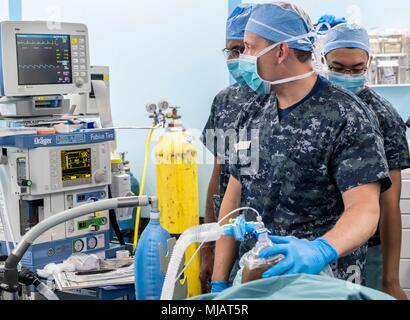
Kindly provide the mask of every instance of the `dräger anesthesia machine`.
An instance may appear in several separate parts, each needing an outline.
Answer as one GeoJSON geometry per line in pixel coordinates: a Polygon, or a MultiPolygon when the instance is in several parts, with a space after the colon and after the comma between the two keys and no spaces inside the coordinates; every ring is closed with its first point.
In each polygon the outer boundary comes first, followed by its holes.
{"type": "MultiPolygon", "coordinates": [[[[19,257],[22,266],[33,271],[53,262],[60,262],[77,253],[107,253],[110,248],[110,211],[119,207],[123,217],[125,208],[151,204],[149,198],[131,197],[129,178],[121,168],[119,159],[112,160],[115,144],[115,132],[110,121],[109,94],[103,92],[109,75],[97,73],[106,71],[90,67],[88,31],[84,24],[62,23],[59,29],[49,29],[46,22],[7,22],[0,23],[0,116],[3,123],[0,132],[0,228],[0,252],[2,256],[12,256],[12,251],[24,247],[24,256],[19,257]],[[94,112],[93,116],[101,119],[101,126],[94,121],[80,120],[75,114],[91,118],[90,109],[94,112]],[[51,228],[41,228],[43,222],[58,217],[60,221],[51,228]],[[62,218],[61,213],[86,207],[88,203],[89,209],[80,210],[83,214],[66,215],[62,218]],[[124,197],[110,200],[123,199],[125,205],[105,204],[109,198],[124,197]],[[29,244],[24,241],[34,229],[38,232],[29,244]],[[96,97],[101,91],[109,106],[102,106],[101,95],[96,97]]],[[[12,292],[15,288],[15,282],[0,289],[12,292]]]]}

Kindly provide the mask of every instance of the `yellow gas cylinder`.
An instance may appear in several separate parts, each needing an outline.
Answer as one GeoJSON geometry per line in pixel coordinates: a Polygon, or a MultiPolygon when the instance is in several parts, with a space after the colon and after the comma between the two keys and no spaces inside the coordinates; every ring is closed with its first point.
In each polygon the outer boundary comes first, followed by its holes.
{"type": "MultiPolygon", "coordinates": [[[[156,145],[156,177],[157,193],[159,201],[159,207],[161,214],[160,222],[163,227],[173,236],[177,237],[187,229],[191,227],[199,224],[198,183],[197,158],[197,151],[192,139],[182,126],[181,122],[173,121],[168,126],[156,145]]],[[[201,287],[199,279],[200,258],[198,253],[193,259],[185,272],[188,286],[188,296],[190,297],[201,294],[201,287]]],[[[198,247],[196,243],[189,247],[185,253],[185,264],[189,261],[198,247]]]]}

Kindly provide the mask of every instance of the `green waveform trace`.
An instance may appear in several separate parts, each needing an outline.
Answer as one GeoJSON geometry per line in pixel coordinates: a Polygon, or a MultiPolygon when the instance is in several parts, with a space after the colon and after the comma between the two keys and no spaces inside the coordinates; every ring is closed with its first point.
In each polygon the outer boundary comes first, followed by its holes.
{"type": "Polygon", "coordinates": [[[26,65],[22,65],[20,64],[19,63],[18,68],[23,69],[51,69],[56,68],[58,67],[54,65],[44,64],[40,64],[26,65]]]}
{"type": "Polygon", "coordinates": [[[19,45],[47,45],[58,46],[59,44],[58,40],[18,40],[17,43],[19,45]]]}

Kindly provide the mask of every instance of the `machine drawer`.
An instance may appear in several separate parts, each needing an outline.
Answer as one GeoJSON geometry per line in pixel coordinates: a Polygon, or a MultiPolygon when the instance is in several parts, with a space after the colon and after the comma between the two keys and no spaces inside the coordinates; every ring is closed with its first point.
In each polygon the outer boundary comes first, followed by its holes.
{"type": "Polygon", "coordinates": [[[400,201],[400,206],[402,214],[406,214],[410,215],[410,199],[406,199],[402,198],[400,201]]]}
{"type": "Polygon", "coordinates": [[[410,197],[410,180],[403,180],[402,183],[401,198],[405,199],[409,199],[410,197]]]}
{"type": "Polygon", "coordinates": [[[402,215],[402,228],[405,229],[410,229],[410,215],[402,215]]]}
{"type": "MultiPolygon", "coordinates": [[[[403,230],[402,235],[402,241],[401,254],[401,258],[404,259],[410,259],[410,230],[403,230]]],[[[410,277],[410,274],[409,275],[410,277]]]]}
{"type": "Polygon", "coordinates": [[[403,170],[402,173],[402,180],[410,180],[410,169],[405,169],[407,170],[403,170]]]}
{"type": "Polygon", "coordinates": [[[402,259],[400,263],[400,282],[402,287],[410,291],[410,259],[402,259]]]}

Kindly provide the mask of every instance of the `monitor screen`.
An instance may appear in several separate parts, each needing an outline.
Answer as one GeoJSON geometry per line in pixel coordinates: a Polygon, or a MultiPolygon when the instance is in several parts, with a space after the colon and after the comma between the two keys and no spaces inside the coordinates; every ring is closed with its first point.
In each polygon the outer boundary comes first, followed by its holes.
{"type": "Polygon", "coordinates": [[[61,84],[72,84],[71,56],[70,35],[29,34],[16,34],[17,53],[18,81],[19,85],[38,85],[61,84]]]}
{"type": "Polygon", "coordinates": [[[80,179],[84,179],[91,178],[92,174],[91,159],[91,148],[76,150],[65,151],[61,151],[62,175],[62,181],[70,181],[80,179]]]}

